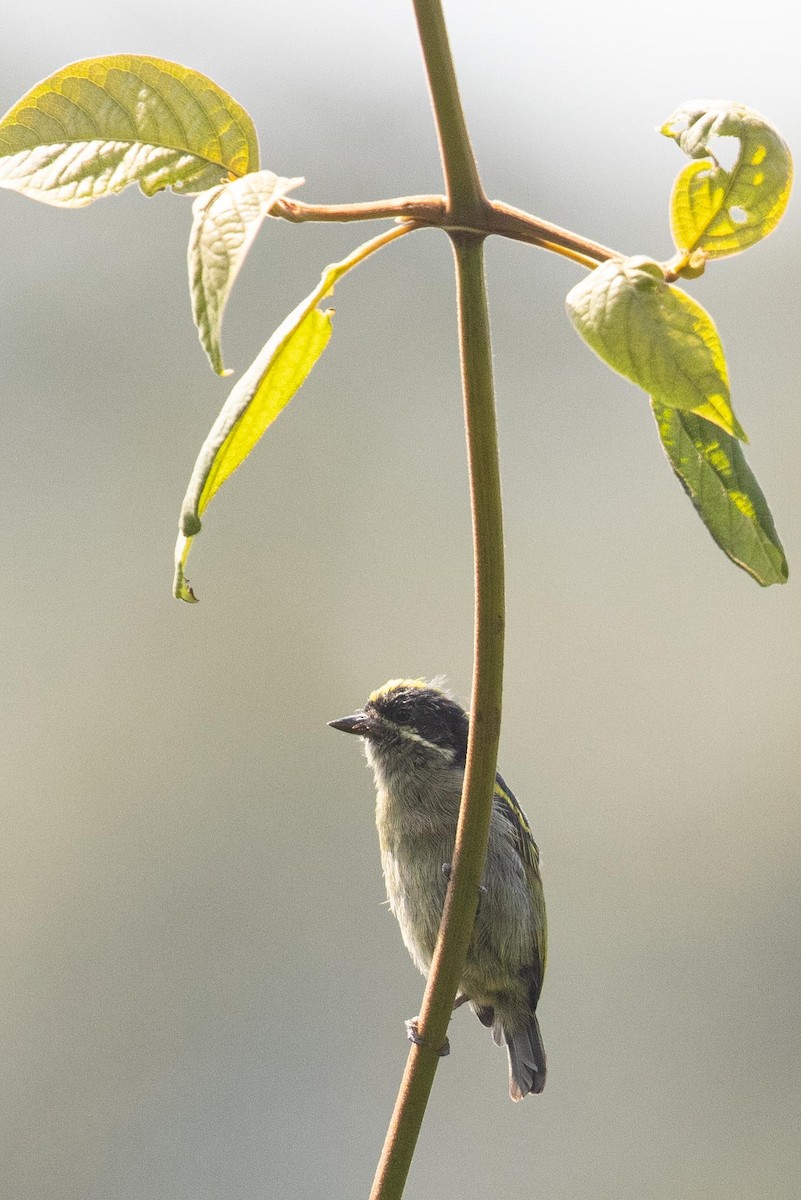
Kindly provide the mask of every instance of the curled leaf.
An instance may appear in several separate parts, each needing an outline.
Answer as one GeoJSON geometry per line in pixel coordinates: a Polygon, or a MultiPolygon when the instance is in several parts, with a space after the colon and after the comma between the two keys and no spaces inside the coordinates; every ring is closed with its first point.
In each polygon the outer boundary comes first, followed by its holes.
{"type": "Polygon", "coordinates": [[[673,469],[711,535],[727,556],[763,586],[786,582],[788,577],[786,558],[764,495],[745,458],[740,443],[714,425],[692,413],[668,407],[652,401],[652,409],[663,446],[673,469]]]}
{"type": "Polygon", "coordinates": [[[201,194],[194,202],[188,253],[189,280],[193,314],[201,343],[209,358],[213,370],[220,375],[228,374],[223,367],[220,336],[223,313],[229,295],[240,269],[263,222],[275,204],[291,190],[301,184],[303,180],[279,178],[267,170],[251,173],[201,194]]]}
{"type": "Polygon", "coordinates": [[[697,413],[732,435],[745,440],[745,435],[731,408],[727,370],[721,342],[709,314],[682,290],[667,284],[660,265],[640,255],[626,260],[613,259],[599,266],[570,291],[566,301],[568,314],[578,333],[604,362],[663,404],[697,413]]]}
{"type": "Polygon", "coordinates": [[[251,117],[232,97],[206,76],[166,60],[140,55],[114,55],[74,62],[35,86],[0,120],[0,186],[16,190],[36,200],[56,206],[79,207],[136,183],[147,196],[167,187],[182,193],[200,192],[219,184],[227,175],[239,176],[258,169],[258,142],[251,117]]]}
{"type": "Polygon", "coordinates": [[[670,211],[672,234],[678,249],[689,252],[701,250],[710,258],[718,258],[741,251],[760,240],[772,231],[785,211],[791,190],[793,169],[789,148],[776,130],[758,113],[742,105],[723,101],[698,100],[687,103],[676,110],[660,130],[664,135],[673,138],[692,161],[677,177],[672,194],[670,211]],[[716,137],[734,137],[740,142],[738,158],[730,171],[718,163],[709,143],[716,137]]]}

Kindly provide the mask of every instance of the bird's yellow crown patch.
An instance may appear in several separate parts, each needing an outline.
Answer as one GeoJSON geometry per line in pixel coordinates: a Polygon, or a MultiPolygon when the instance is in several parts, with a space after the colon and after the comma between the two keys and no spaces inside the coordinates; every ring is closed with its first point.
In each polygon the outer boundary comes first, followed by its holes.
{"type": "Polygon", "coordinates": [[[396,690],[415,688],[424,689],[432,686],[424,679],[419,678],[417,679],[394,679],[390,680],[370,694],[369,701],[373,702],[390,693],[396,690]]]}

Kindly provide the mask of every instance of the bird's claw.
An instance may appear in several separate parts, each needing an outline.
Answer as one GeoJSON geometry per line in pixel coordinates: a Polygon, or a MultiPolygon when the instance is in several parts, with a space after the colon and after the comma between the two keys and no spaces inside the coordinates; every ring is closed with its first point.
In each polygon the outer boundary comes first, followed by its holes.
{"type": "MultiPolygon", "coordinates": [[[[478,886],[479,897],[477,909],[477,914],[480,910],[481,904],[483,898],[487,893],[487,887],[480,883],[478,886]]],[[[448,862],[442,864],[441,869],[442,873],[449,882],[452,871],[452,864],[448,862]]]]}
{"type": "MultiPolygon", "coordinates": [[[[424,1036],[419,1032],[418,1023],[418,1018],[413,1018],[405,1022],[407,1040],[418,1046],[433,1048],[424,1036]]],[[[450,1052],[449,1042],[446,1036],[444,1043],[436,1052],[441,1056],[448,1056],[450,1052]]]]}

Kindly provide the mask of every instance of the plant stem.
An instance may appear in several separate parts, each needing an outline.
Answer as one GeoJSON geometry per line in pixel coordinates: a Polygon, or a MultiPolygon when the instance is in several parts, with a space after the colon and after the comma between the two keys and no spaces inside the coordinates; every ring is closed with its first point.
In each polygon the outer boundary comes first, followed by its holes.
{"type": "Polygon", "coordinates": [[[486,854],[494,788],[502,700],[504,627],[504,568],[502,512],[489,323],[483,265],[483,237],[462,233],[452,235],[456,266],[459,335],[474,541],[475,583],[475,622],[474,667],[470,727],[465,776],[450,882],[439,935],[418,1022],[424,1043],[411,1049],[371,1194],[371,1200],[400,1200],[418,1138],[464,965],[474,922],[486,854]]]}
{"type": "Polygon", "coordinates": [[[270,214],[297,223],[308,221],[343,222],[394,218],[399,221],[413,221],[417,227],[439,227],[451,233],[459,231],[485,235],[494,234],[527,243],[557,253],[591,269],[610,258],[624,256],[617,251],[500,201],[483,201],[478,212],[456,219],[442,196],[429,195],[336,205],[319,205],[307,204],[292,198],[283,198],[270,214]]]}
{"type": "Polygon", "coordinates": [[[447,207],[450,214],[457,217],[474,216],[487,204],[481,184],[464,117],[444,17],[440,0],[413,0],[414,8],[437,130],[447,194],[447,207]]]}
{"type": "Polygon", "coordinates": [[[520,240],[529,240],[545,248],[558,252],[568,249],[591,260],[593,266],[612,258],[625,256],[608,247],[500,201],[491,201],[489,205],[489,215],[487,221],[487,232],[520,240]]]}
{"type": "Polygon", "coordinates": [[[281,217],[292,222],[323,221],[341,222],[390,218],[401,219],[412,219],[434,225],[441,225],[446,209],[444,197],[437,195],[415,195],[384,200],[325,205],[305,203],[293,197],[283,196],[271,209],[270,216],[281,217]]]}
{"type": "MultiPolygon", "coordinates": [[[[475,582],[475,628],[472,702],[465,775],[449,885],[441,925],[418,1022],[421,1044],[412,1046],[371,1192],[371,1200],[400,1200],[408,1175],[470,943],[486,855],[494,787],[502,701],[504,625],[504,571],[502,515],[490,334],[483,261],[484,232],[450,231],[455,257],[458,305],[457,309],[474,542],[475,582]]],[[[414,0],[437,125],[448,193],[447,208],[454,224],[483,219],[489,206],[482,191],[463,116],[439,0],[414,0]]]]}

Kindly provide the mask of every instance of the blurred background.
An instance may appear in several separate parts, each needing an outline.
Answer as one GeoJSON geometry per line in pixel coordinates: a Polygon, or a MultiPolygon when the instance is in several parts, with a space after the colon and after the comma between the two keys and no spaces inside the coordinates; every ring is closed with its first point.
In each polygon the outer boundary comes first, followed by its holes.
{"type": "MultiPolygon", "coordinates": [[[[2,1194],[12,1200],[195,1200],[366,1196],[407,1052],[402,1021],[418,1011],[422,988],[385,906],[373,815],[373,786],[357,744],[326,728],[390,676],[444,674],[465,702],[471,681],[472,563],[449,246],[430,231],[394,244],[338,286],[333,342],[300,394],[210,509],[188,570],[201,603],[192,609],[171,599],[172,555],[179,507],[197,451],[230,386],[207,368],[191,322],[184,265],[191,202],[165,193],[149,201],[134,190],[81,211],[58,211],[3,192],[2,326],[3,504],[0,990],[2,1194]]],[[[791,562],[790,585],[762,590],[717,550],[666,465],[644,395],[605,369],[575,337],[562,306],[581,269],[526,247],[493,241],[488,251],[506,516],[509,624],[502,770],[528,812],[544,857],[551,958],[540,1012],[551,1072],[544,1096],[510,1104],[504,1056],[468,1011],[457,1013],[408,1186],[408,1197],[525,1195],[571,1200],[789,1200],[799,1194],[799,766],[801,541],[798,264],[801,245],[797,197],[776,235],[689,286],[714,316],[728,354],[735,410],[752,438],[747,457],[766,493],[791,562]]],[[[655,130],[679,103],[702,94],[741,101],[767,114],[801,154],[795,5],[734,0],[725,9],[677,0],[666,13],[631,3],[542,7],[503,0],[446,5],[473,140],[487,191],[629,253],[669,256],[668,195],[683,156],[655,130]]],[[[332,202],[441,190],[438,156],[409,4],[165,1],[117,7],[90,0],[30,0],[3,17],[1,110],[68,61],[113,52],[151,53],[207,72],[254,115],[266,168],[308,179],[300,198],[332,202]]],[[[241,372],[322,270],[378,228],[267,224],[236,286],[223,331],[226,363],[241,372]]]]}

